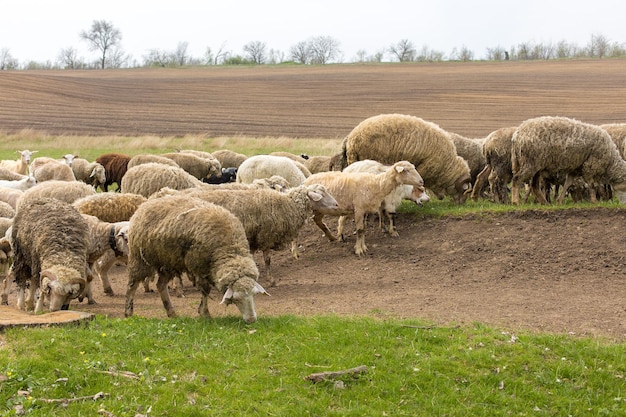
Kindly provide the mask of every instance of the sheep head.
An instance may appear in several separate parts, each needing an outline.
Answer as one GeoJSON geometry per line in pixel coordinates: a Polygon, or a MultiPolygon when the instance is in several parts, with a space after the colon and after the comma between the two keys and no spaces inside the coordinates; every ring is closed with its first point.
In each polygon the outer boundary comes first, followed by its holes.
{"type": "Polygon", "coordinates": [[[55,267],[41,271],[41,280],[40,289],[42,296],[48,297],[49,301],[49,308],[51,312],[63,309],[68,309],[70,300],[79,296],[85,290],[85,280],[81,278],[80,274],[76,271],[70,268],[63,266],[55,266],[55,267]],[[67,281],[59,279],[60,275],[65,277],[67,281]]]}
{"type": "Polygon", "coordinates": [[[256,321],[257,317],[254,305],[254,296],[257,294],[262,294],[269,295],[261,285],[251,278],[245,277],[239,279],[226,289],[226,291],[222,299],[221,304],[229,305],[234,303],[242,314],[243,320],[247,323],[252,323],[256,321]]]}
{"type": "Polygon", "coordinates": [[[320,184],[312,184],[307,186],[307,195],[311,203],[311,206],[314,211],[331,211],[339,209],[339,205],[335,198],[327,191],[326,187],[320,184]]]}

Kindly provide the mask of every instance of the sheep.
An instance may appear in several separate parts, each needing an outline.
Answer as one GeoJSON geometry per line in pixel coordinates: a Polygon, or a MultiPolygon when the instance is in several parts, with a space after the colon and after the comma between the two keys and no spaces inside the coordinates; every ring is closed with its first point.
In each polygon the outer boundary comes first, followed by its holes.
{"type": "Polygon", "coordinates": [[[249,157],[247,155],[235,152],[227,149],[218,150],[211,153],[220,163],[223,168],[228,168],[232,167],[237,168],[249,157]]]}
{"type": "Polygon", "coordinates": [[[16,209],[19,199],[23,196],[24,192],[20,190],[7,188],[0,188],[0,201],[8,203],[13,209],[16,209]]]}
{"type": "MultiPolygon", "coordinates": [[[[612,185],[620,203],[626,203],[626,162],[622,159],[616,146],[607,131],[595,125],[588,124],[571,118],[562,117],[545,116],[526,120],[521,124],[512,137],[512,167],[513,175],[511,188],[512,202],[518,205],[520,201],[520,190],[522,183],[530,183],[531,189],[539,202],[545,204],[548,202],[537,186],[537,179],[544,176],[553,177],[565,174],[565,182],[556,202],[561,204],[569,187],[580,175],[588,185],[607,184],[612,185]]],[[[591,194],[591,199],[595,202],[595,195],[591,194]]]]}
{"type": "Polygon", "coordinates": [[[250,183],[256,179],[264,178],[268,178],[274,175],[278,175],[286,179],[291,187],[296,187],[302,184],[307,178],[298,167],[294,161],[284,156],[266,155],[258,155],[247,158],[237,170],[237,182],[244,183],[250,183]]]}
{"type": "Polygon", "coordinates": [[[96,162],[100,163],[105,169],[106,182],[100,186],[101,190],[106,192],[113,183],[116,183],[118,187],[118,191],[120,190],[121,182],[128,169],[128,164],[131,158],[130,156],[124,154],[114,153],[102,154],[96,158],[96,162]]]}
{"type": "MultiPolygon", "coordinates": [[[[104,222],[113,223],[124,222],[129,220],[140,205],[144,203],[147,199],[141,195],[126,193],[106,192],[108,193],[99,193],[79,199],[72,204],[81,214],[94,216],[104,222]]],[[[108,250],[93,264],[93,272],[99,277],[106,295],[114,295],[108,276],[108,272],[116,262],[127,263],[127,259],[116,256],[113,250],[108,250]]],[[[147,280],[144,284],[144,291],[149,292],[147,280]]]]}
{"type": "Polygon", "coordinates": [[[306,160],[304,164],[311,174],[321,172],[331,171],[330,165],[332,156],[312,156],[306,160]]]}
{"type": "Polygon", "coordinates": [[[433,191],[440,199],[449,194],[458,205],[464,203],[471,189],[471,179],[469,167],[466,161],[456,154],[456,150],[449,133],[435,124],[413,116],[397,114],[382,114],[364,120],[347,135],[342,144],[343,154],[343,167],[358,160],[373,159],[385,164],[392,164],[400,160],[406,160],[413,163],[422,176],[427,187],[433,191]]]}
{"type": "Polygon", "coordinates": [[[19,174],[24,175],[28,175],[29,171],[29,163],[30,165],[32,155],[38,151],[30,151],[26,149],[21,151],[16,151],[20,156],[20,158],[16,160],[4,160],[0,161],[0,167],[19,174]]]}
{"type": "Polygon", "coordinates": [[[221,166],[218,160],[214,158],[208,159],[189,153],[173,152],[175,153],[168,153],[160,155],[172,160],[177,163],[180,167],[199,180],[210,177],[213,174],[217,176],[221,176],[221,166]]]}
{"type": "Polygon", "coordinates": [[[130,221],[129,238],[128,283],[125,304],[125,317],[132,316],[134,308],[134,294],[139,283],[158,273],[157,287],[168,317],[176,317],[167,289],[168,282],[175,276],[185,273],[196,281],[202,295],[198,311],[200,316],[209,317],[208,300],[211,285],[215,285],[218,291],[224,291],[222,303],[227,304],[234,303],[240,311],[246,323],[257,321],[254,306],[254,294],[268,294],[257,281],[259,274],[256,264],[250,252],[244,229],[240,221],[231,213],[222,207],[197,199],[184,196],[169,196],[162,198],[150,200],[140,206],[130,221]]]}
{"type": "Polygon", "coordinates": [[[483,152],[486,162],[486,166],[479,174],[474,185],[471,196],[473,200],[477,199],[488,183],[491,191],[492,197],[495,201],[505,204],[509,203],[508,191],[507,187],[513,176],[511,164],[511,139],[517,128],[518,127],[507,127],[498,129],[490,133],[485,139],[483,146],[483,152]]]}
{"type": "Polygon", "coordinates": [[[12,269],[18,289],[18,309],[32,311],[36,289],[40,289],[40,296],[34,309],[36,314],[43,311],[44,298],[49,299],[49,311],[68,309],[71,299],[78,297],[86,287],[86,274],[88,227],[82,216],[69,204],[59,200],[47,198],[30,199],[28,204],[20,204],[14,219],[12,229],[12,245],[14,253],[14,261],[12,269]],[[24,300],[24,290],[29,286],[29,296],[24,300]]]}
{"type": "MultiPolygon", "coordinates": [[[[389,193],[384,199],[378,211],[379,217],[379,226],[383,228],[393,237],[399,236],[394,224],[394,218],[399,207],[404,199],[408,199],[421,206],[424,203],[429,201],[430,199],[424,188],[406,184],[400,184],[389,193]],[[383,220],[385,216],[388,221],[388,227],[383,220]]],[[[355,162],[346,167],[343,172],[368,172],[378,174],[386,171],[391,167],[372,160],[365,160],[355,162]]]]}
{"type": "Polygon", "coordinates": [[[160,155],[150,154],[139,154],[132,157],[128,163],[127,170],[135,166],[147,163],[154,162],[161,163],[166,165],[175,166],[179,166],[176,162],[169,158],[160,155]]]}
{"type": "MultiPolygon", "coordinates": [[[[129,221],[124,221],[112,223],[102,221],[93,215],[81,214],[87,223],[89,230],[89,236],[87,248],[87,282],[83,293],[78,298],[80,302],[86,296],[88,300],[88,304],[95,304],[91,288],[94,272],[94,267],[97,261],[108,252],[114,253],[114,258],[126,263],[128,255],[128,235],[129,221]]],[[[105,294],[112,295],[113,292],[107,277],[106,281],[101,279],[105,294]]]]}
{"type": "Polygon", "coordinates": [[[344,167],[343,160],[343,151],[331,156],[329,163],[329,171],[342,171],[344,167]]]}
{"type": "Polygon", "coordinates": [[[271,189],[282,192],[289,188],[289,183],[282,177],[278,175],[274,175],[268,178],[262,178],[253,180],[252,183],[231,182],[219,184],[203,184],[202,188],[215,189],[228,189],[232,190],[253,189],[271,189]]]}
{"type": "MultiPolygon", "coordinates": [[[[9,218],[9,219],[13,218],[15,214],[15,210],[9,203],[2,201],[0,201],[0,218],[9,218]]],[[[1,230],[0,231],[0,236],[4,235],[3,234],[1,230]]]]}
{"type": "MultiPolygon", "coordinates": [[[[355,246],[355,252],[359,257],[368,251],[365,241],[365,227],[364,218],[367,213],[374,213],[378,211],[385,197],[400,184],[407,184],[416,187],[424,187],[424,182],[414,165],[407,161],[399,161],[386,171],[379,174],[366,173],[328,172],[314,174],[305,180],[305,185],[318,183],[324,185],[332,196],[336,199],[339,205],[339,210],[324,211],[320,210],[315,212],[314,221],[331,242],[337,240],[331,233],[328,228],[323,222],[324,215],[343,216],[353,216],[356,224],[357,238],[355,246]]],[[[343,222],[339,222],[337,236],[343,240],[343,222]]]]}
{"type": "Polygon", "coordinates": [[[305,154],[296,155],[292,153],[288,152],[280,151],[277,151],[269,153],[269,155],[286,157],[296,162],[303,164],[309,159],[309,156],[305,154]]]}
{"type": "Polygon", "coordinates": [[[230,167],[228,168],[222,168],[222,173],[219,177],[214,174],[207,178],[203,178],[202,181],[203,183],[212,184],[221,184],[235,182],[238,168],[230,167]]]}
{"type": "MultiPolygon", "coordinates": [[[[11,281],[9,270],[13,260],[14,255],[12,247],[8,238],[4,236],[4,233],[0,233],[0,282],[2,282],[2,286],[0,298],[0,304],[4,305],[8,305],[8,295],[10,291],[11,281]]],[[[0,218],[0,231],[8,226],[10,227],[12,223],[11,219],[0,218]]]]}
{"type": "Polygon", "coordinates": [[[164,187],[169,187],[175,189],[183,189],[187,188],[198,187],[202,185],[201,181],[180,167],[176,167],[155,163],[147,163],[132,168],[128,170],[121,183],[121,191],[125,193],[139,194],[147,198],[152,194],[164,187]]]}
{"type": "Polygon", "coordinates": [[[180,195],[195,197],[224,207],[237,216],[242,223],[250,246],[250,250],[253,254],[258,250],[262,251],[265,265],[265,274],[271,288],[277,284],[270,270],[270,250],[282,250],[287,243],[292,243],[292,254],[296,257],[294,241],[306,220],[313,214],[313,210],[331,211],[339,209],[335,199],[319,184],[305,185],[286,190],[285,194],[266,189],[233,191],[229,190],[189,189],[180,191],[180,195]]]}
{"type": "Polygon", "coordinates": [[[83,158],[77,158],[79,157],[73,159],[72,165],[70,165],[76,180],[89,184],[96,188],[103,186],[106,181],[106,172],[104,167],[99,163],[95,161],[91,162],[83,158]]]}
{"type": "MultiPolygon", "coordinates": [[[[184,149],[176,151],[180,153],[185,153],[194,155],[204,159],[216,159],[211,153],[204,151],[197,150],[191,149],[184,149]]],[[[221,168],[221,164],[220,162],[220,166],[221,168]]]]}
{"type": "Polygon", "coordinates": [[[473,139],[465,137],[456,133],[449,133],[455,146],[457,155],[466,160],[470,169],[471,184],[474,185],[478,174],[483,170],[486,165],[486,159],[483,153],[483,145],[485,138],[473,139]]]}
{"type": "Polygon", "coordinates": [[[626,159],[626,123],[612,123],[608,124],[603,124],[599,126],[606,130],[609,134],[616,145],[620,154],[622,157],[622,159],[626,159]]]}
{"type": "Polygon", "coordinates": [[[55,159],[47,157],[38,157],[33,160],[30,166],[31,174],[36,180],[39,183],[52,180],[69,181],[75,181],[76,179],[71,167],[65,163],[59,161],[55,159]]]}
{"type": "Polygon", "coordinates": [[[28,176],[29,175],[25,175],[19,174],[6,168],[0,167],[0,180],[19,180],[24,178],[28,176]]]}
{"type": "Polygon", "coordinates": [[[81,182],[75,181],[70,182],[66,181],[52,180],[50,181],[46,181],[25,191],[18,201],[17,209],[28,200],[43,197],[52,198],[63,201],[70,204],[79,199],[96,193],[93,187],[81,182]]]}
{"type": "Polygon", "coordinates": [[[36,179],[32,176],[27,176],[19,180],[0,180],[0,188],[7,188],[19,190],[24,191],[35,186],[37,183],[36,179]]]}

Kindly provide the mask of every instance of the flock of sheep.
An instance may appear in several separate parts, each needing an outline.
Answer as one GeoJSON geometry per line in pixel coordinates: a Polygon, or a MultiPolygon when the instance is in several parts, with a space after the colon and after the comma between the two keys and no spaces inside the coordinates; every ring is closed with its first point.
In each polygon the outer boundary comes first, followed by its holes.
{"type": "Polygon", "coordinates": [[[396,210],[405,198],[421,204],[429,200],[426,188],[440,199],[447,196],[460,205],[470,198],[490,198],[501,203],[520,203],[522,187],[526,186],[524,200],[532,194],[538,202],[547,203],[553,193],[558,203],[568,194],[575,198],[610,198],[614,192],[621,202],[626,201],[626,163],[623,159],[626,125],[619,124],[596,126],[565,117],[541,117],[528,120],[518,126],[499,129],[482,139],[470,139],[444,130],[435,124],[410,115],[386,114],[365,119],[344,138],[341,152],[332,156],[300,156],[279,152],[248,157],[225,149],[211,153],[188,149],[159,155],[105,154],[91,162],[68,154],[59,159],[33,156],[35,151],[22,150],[18,159],[0,161],[0,276],[3,280],[2,303],[6,305],[13,282],[17,287],[17,307],[26,311],[43,312],[47,303],[49,311],[67,309],[72,298],[95,303],[91,283],[97,275],[107,296],[113,294],[107,272],[115,262],[127,263],[128,276],[125,316],[133,315],[134,295],[140,283],[147,291],[153,278],[168,316],[175,316],[168,289],[171,283],[181,292],[183,276],[187,276],[202,293],[198,314],[208,316],[208,295],[213,287],[223,295],[222,304],[236,304],[246,322],[255,322],[254,295],[268,293],[259,283],[259,270],[252,255],[257,251],[263,252],[265,280],[272,287],[277,281],[270,271],[270,252],[290,246],[294,259],[298,257],[298,232],[311,217],[329,240],[345,239],[344,228],[346,218],[354,218],[356,233],[355,254],[366,254],[365,233],[367,213],[379,213],[380,225],[392,236],[399,236],[393,221],[396,210]],[[323,220],[325,216],[339,216],[337,234],[332,233],[323,220]],[[117,191],[108,191],[114,183],[117,191]]]}

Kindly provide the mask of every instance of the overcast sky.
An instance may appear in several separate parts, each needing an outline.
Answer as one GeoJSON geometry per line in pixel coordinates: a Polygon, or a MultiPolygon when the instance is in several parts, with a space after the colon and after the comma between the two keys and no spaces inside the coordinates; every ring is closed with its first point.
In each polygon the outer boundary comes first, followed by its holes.
{"type": "Polygon", "coordinates": [[[582,47],[589,43],[592,34],[601,34],[612,42],[626,43],[626,1],[622,0],[387,0],[300,0],[174,0],[0,0],[0,49],[7,49],[21,64],[30,60],[55,62],[61,49],[73,46],[85,61],[92,61],[98,55],[87,50],[85,42],[80,40],[79,33],[90,28],[93,20],[107,20],[122,32],[122,48],[140,63],[150,49],[173,51],[180,42],[187,42],[189,55],[200,58],[209,46],[214,51],[224,44],[227,51],[244,56],[243,45],[252,41],[266,42],[267,48],[283,51],[287,57],[290,46],[315,36],[330,36],[339,41],[344,62],[353,61],[358,50],[365,50],[369,56],[403,39],[409,39],[418,50],[425,46],[449,56],[454,48],[466,47],[474,52],[474,59],[484,58],[487,48],[500,46],[506,49],[524,42],[555,43],[564,40],[582,47]]]}

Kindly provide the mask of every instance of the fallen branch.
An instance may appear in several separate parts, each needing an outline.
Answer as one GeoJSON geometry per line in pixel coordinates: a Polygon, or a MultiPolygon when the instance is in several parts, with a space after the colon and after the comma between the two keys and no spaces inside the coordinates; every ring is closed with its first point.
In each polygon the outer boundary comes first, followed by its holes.
{"type": "Polygon", "coordinates": [[[76,397],[72,398],[49,399],[42,398],[37,400],[47,403],[52,403],[67,404],[73,402],[88,400],[97,400],[104,397],[109,395],[108,393],[98,392],[97,394],[89,396],[76,397]]]}
{"type": "Polygon", "coordinates": [[[140,379],[140,377],[136,374],[129,371],[106,371],[98,370],[97,372],[104,374],[118,376],[124,377],[132,379],[140,379]]]}
{"type": "Polygon", "coordinates": [[[310,374],[304,378],[315,383],[320,382],[327,380],[333,380],[343,376],[348,375],[355,377],[366,372],[368,368],[365,364],[357,367],[349,369],[336,371],[332,371],[316,373],[310,374]]]}

